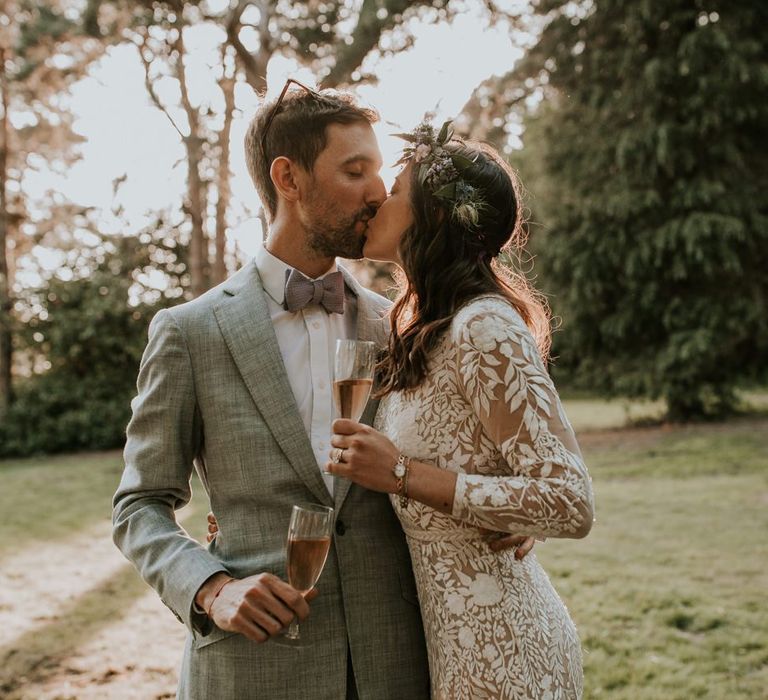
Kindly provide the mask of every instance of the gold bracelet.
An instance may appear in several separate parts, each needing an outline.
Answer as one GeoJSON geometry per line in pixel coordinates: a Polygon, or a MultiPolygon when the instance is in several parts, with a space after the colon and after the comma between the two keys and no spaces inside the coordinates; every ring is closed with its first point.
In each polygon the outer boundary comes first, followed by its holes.
{"type": "Polygon", "coordinates": [[[407,458],[405,474],[403,478],[403,484],[402,493],[400,496],[400,505],[403,509],[407,508],[409,498],[408,495],[408,479],[410,471],[410,458],[407,458]]]}

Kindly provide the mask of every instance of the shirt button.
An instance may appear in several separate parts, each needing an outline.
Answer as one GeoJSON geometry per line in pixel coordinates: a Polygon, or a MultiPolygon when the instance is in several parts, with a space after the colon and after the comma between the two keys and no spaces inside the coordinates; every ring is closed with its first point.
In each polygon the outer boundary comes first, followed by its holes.
{"type": "Polygon", "coordinates": [[[317,444],[318,449],[320,450],[324,450],[325,448],[325,444],[322,442],[321,442],[317,444]]]}
{"type": "Polygon", "coordinates": [[[325,382],[323,381],[319,381],[318,384],[318,388],[321,389],[325,389],[326,387],[325,382]]]}
{"type": "Polygon", "coordinates": [[[318,321],[314,321],[312,324],[313,328],[318,329],[319,329],[321,325],[318,321]]]}

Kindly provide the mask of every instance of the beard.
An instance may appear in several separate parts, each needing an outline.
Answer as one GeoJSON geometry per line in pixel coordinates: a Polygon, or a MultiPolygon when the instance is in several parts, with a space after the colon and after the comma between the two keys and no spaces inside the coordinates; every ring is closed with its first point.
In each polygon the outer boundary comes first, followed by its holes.
{"type": "Polygon", "coordinates": [[[365,207],[354,213],[346,216],[341,216],[331,208],[315,212],[307,223],[307,245],[312,252],[320,257],[340,257],[348,259],[362,259],[366,238],[364,234],[359,232],[360,224],[364,223],[367,230],[367,221],[375,215],[375,210],[370,207],[365,207]]]}
{"type": "Polygon", "coordinates": [[[323,257],[340,257],[350,259],[359,259],[363,257],[362,253],[365,242],[365,235],[360,233],[356,229],[360,222],[366,222],[371,216],[370,210],[366,209],[344,218],[331,221],[313,221],[309,227],[308,245],[313,252],[323,257]]]}

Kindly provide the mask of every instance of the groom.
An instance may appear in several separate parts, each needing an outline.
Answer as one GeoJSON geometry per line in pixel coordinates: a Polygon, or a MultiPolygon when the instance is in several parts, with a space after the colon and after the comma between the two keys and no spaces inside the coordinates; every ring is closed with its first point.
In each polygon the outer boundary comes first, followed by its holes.
{"type": "MultiPolygon", "coordinates": [[[[279,102],[264,106],[253,120],[246,141],[248,167],[271,223],[265,248],[232,278],[190,303],[159,312],[153,321],[141,366],[125,450],[125,470],[114,500],[114,541],[189,631],[177,696],[210,700],[261,698],[429,698],[428,666],[410,560],[403,535],[387,497],[325,476],[320,468],[327,461],[332,417],[331,366],[336,338],[372,340],[382,347],[387,341],[386,301],[361,287],[348,273],[336,270],[335,257],[360,258],[368,222],[387,195],[379,173],[383,161],[371,126],[378,117],[346,96],[324,96],[301,87],[284,91],[279,102]],[[292,504],[310,501],[335,507],[335,538],[310,615],[300,631],[306,648],[295,649],[265,642],[295,616],[306,619],[310,606],[286,581],[284,546],[292,504]],[[190,538],[176,522],[175,511],[189,501],[193,462],[219,522],[219,536],[207,550],[190,538]]],[[[371,421],[376,407],[369,406],[366,418],[371,421]]]]}
{"type": "MultiPolygon", "coordinates": [[[[357,105],[349,96],[321,94],[289,81],[278,100],[259,109],[245,138],[248,167],[270,221],[269,237],[255,259],[227,281],[192,302],[157,313],[142,362],[125,451],[125,471],[114,500],[114,541],[189,631],[178,693],[179,698],[227,700],[255,698],[429,698],[428,667],[411,565],[404,537],[386,495],[328,478],[321,470],[328,458],[332,414],[331,369],[336,338],[372,340],[382,347],[387,343],[386,301],[362,287],[334,262],[336,257],[360,258],[368,222],[387,195],[378,172],[383,162],[371,127],[378,115],[357,105]],[[318,594],[303,598],[286,583],[284,547],[291,505],[309,501],[335,507],[335,535],[318,594]],[[176,523],[175,510],[189,501],[193,463],[218,519],[219,535],[205,550],[176,523]],[[293,649],[268,642],[295,616],[308,622],[300,627],[305,648],[293,649]]],[[[371,401],[363,420],[372,421],[376,403],[371,401]]]]}

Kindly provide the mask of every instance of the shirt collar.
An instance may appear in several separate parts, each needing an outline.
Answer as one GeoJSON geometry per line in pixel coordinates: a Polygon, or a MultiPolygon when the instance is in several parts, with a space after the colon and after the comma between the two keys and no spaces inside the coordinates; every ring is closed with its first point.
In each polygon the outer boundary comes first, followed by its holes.
{"type": "MultiPolygon", "coordinates": [[[[263,284],[264,289],[267,293],[277,304],[282,306],[284,302],[284,293],[286,277],[286,271],[293,269],[289,265],[269,252],[264,245],[257,250],[254,260],[256,266],[263,284]]],[[[321,279],[327,275],[338,270],[335,260],[331,267],[324,274],[315,279],[321,279]]]]}

